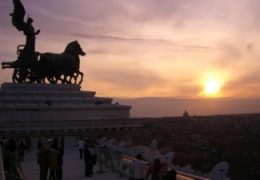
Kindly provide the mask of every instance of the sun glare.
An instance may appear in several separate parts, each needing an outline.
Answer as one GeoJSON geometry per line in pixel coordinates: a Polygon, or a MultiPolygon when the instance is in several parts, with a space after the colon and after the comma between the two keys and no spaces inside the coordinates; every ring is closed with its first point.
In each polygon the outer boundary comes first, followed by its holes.
{"type": "Polygon", "coordinates": [[[204,89],[206,95],[211,96],[217,96],[219,94],[220,90],[220,83],[216,80],[213,79],[206,81],[204,89]]]}
{"type": "Polygon", "coordinates": [[[203,79],[202,82],[202,89],[201,95],[205,97],[210,97],[215,98],[220,97],[224,94],[221,91],[221,89],[226,78],[224,74],[222,73],[216,74],[210,73],[206,73],[208,74],[205,74],[203,79]]]}

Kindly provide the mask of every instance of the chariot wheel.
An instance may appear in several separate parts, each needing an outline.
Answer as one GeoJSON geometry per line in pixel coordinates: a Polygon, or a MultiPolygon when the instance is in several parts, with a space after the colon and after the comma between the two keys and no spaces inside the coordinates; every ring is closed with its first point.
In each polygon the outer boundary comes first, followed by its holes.
{"type": "Polygon", "coordinates": [[[15,68],[13,74],[12,79],[14,83],[32,83],[34,80],[33,81],[34,77],[33,72],[31,68],[20,67],[16,67],[18,68],[15,68]]]}

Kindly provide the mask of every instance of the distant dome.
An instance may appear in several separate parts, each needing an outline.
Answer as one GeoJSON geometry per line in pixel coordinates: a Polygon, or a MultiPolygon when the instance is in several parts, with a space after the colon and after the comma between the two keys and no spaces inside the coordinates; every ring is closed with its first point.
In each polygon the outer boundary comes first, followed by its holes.
{"type": "Polygon", "coordinates": [[[186,109],[183,114],[183,117],[190,117],[188,112],[187,111],[186,109]]]}

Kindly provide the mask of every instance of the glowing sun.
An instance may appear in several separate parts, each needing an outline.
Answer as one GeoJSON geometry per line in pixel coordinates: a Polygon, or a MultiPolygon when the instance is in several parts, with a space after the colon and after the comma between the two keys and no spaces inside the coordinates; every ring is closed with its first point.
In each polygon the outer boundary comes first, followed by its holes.
{"type": "Polygon", "coordinates": [[[214,79],[210,79],[206,81],[204,85],[204,94],[207,96],[215,97],[219,96],[220,91],[221,87],[221,83],[218,80],[214,79]]]}

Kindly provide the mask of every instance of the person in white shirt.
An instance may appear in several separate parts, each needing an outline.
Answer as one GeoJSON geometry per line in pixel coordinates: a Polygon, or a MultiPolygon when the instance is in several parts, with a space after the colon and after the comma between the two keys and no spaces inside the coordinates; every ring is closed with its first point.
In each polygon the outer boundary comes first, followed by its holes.
{"type": "Polygon", "coordinates": [[[134,160],[133,165],[133,180],[144,180],[145,178],[145,174],[147,170],[147,166],[146,165],[142,160],[142,155],[140,154],[138,154],[136,158],[138,159],[134,160]]]}
{"type": "Polygon", "coordinates": [[[83,157],[83,153],[84,145],[84,141],[80,139],[79,141],[78,139],[78,147],[80,158],[81,160],[83,157]]]}

